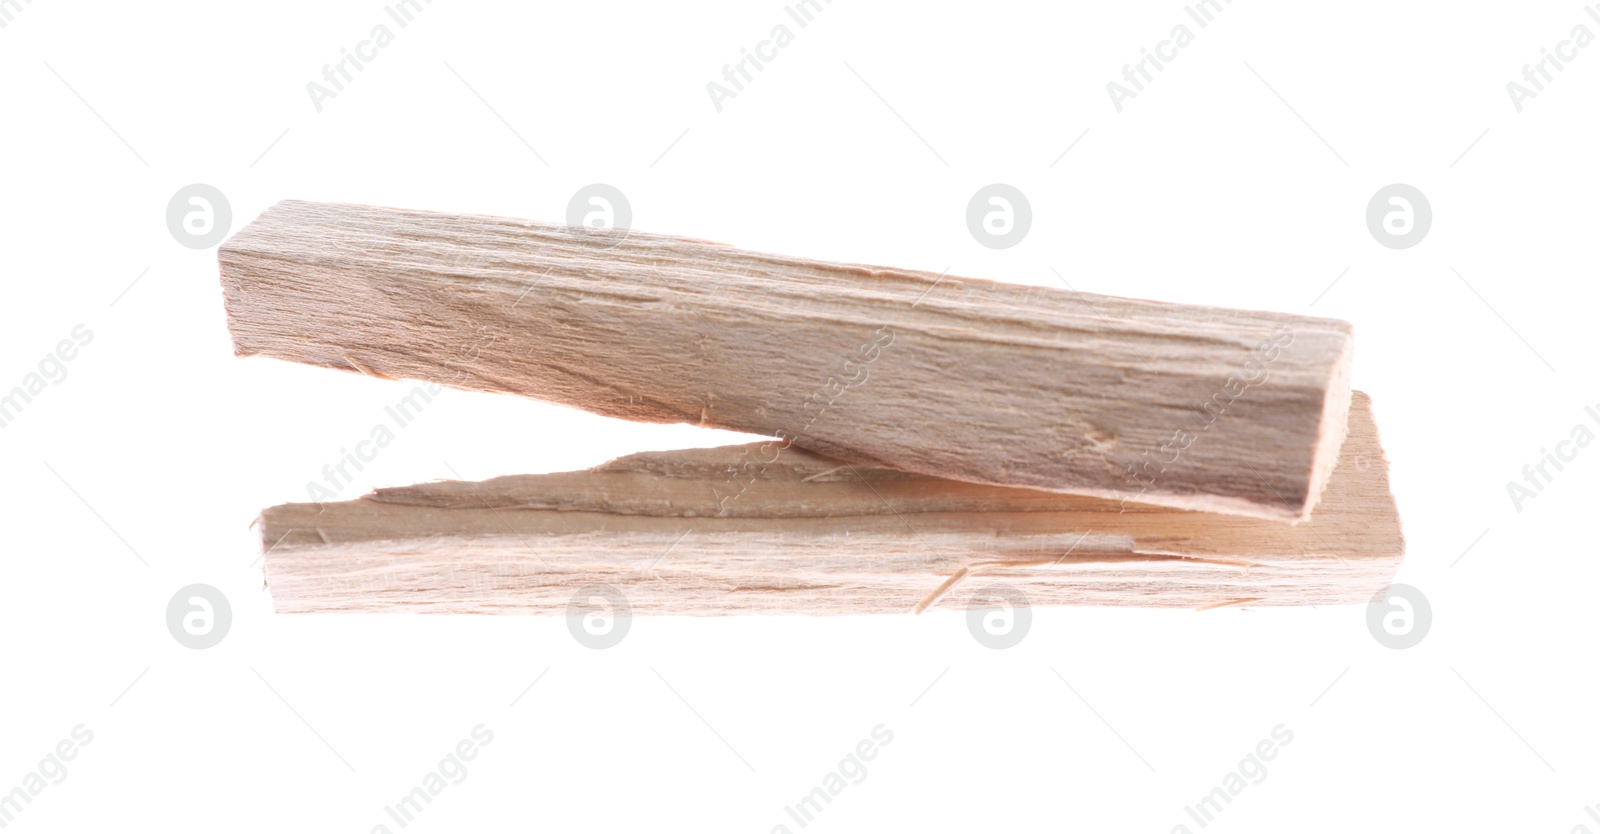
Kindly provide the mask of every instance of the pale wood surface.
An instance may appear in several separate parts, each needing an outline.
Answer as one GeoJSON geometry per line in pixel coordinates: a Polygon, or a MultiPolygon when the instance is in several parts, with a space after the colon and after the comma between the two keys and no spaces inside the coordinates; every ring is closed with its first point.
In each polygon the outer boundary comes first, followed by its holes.
{"type": "Polygon", "coordinates": [[[710,615],[753,613],[826,614],[910,612],[933,597],[931,608],[964,607],[976,590],[997,582],[1020,589],[1032,603],[1167,607],[1363,603],[1391,580],[1405,548],[1369,401],[1357,391],[1350,410],[1349,433],[1323,499],[1309,521],[1298,524],[944,480],[829,459],[796,449],[759,453],[760,444],[631,455],[583,472],[503,477],[478,483],[448,481],[382,490],[351,502],[273,506],[259,518],[269,590],[280,612],[400,611],[482,613],[561,613],[578,588],[592,584],[616,585],[638,613],[710,615]],[[719,515],[715,491],[728,469],[754,460],[765,462],[745,495],[719,515]],[[955,576],[959,580],[940,597],[934,593],[955,576]]]}
{"type": "Polygon", "coordinates": [[[219,247],[219,264],[235,352],[469,389],[516,393],[632,420],[691,423],[792,439],[802,448],[853,462],[975,483],[1023,487],[1270,518],[1304,519],[1314,505],[1343,438],[1352,340],[1349,324],[1335,320],[1134,300],[881,267],[826,263],[641,232],[595,231],[521,220],[285,200],[219,247]]]}

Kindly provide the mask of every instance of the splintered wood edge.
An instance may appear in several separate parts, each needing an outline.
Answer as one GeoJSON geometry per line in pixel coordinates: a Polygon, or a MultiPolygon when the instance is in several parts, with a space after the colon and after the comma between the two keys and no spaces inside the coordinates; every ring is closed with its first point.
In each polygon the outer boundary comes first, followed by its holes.
{"type": "Polygon", "coordinates": [[[817,614],[888,613],[964,607],[985,586],[1004,583],[1038,605],[1070,604],[1202,608],[1244,605],[1317,605],[1364,602],[1388,583],[1404,554],[1404,542],[1368,397],[1354,392],[1347,437],[1317,510],[1301,524],[1116,502],[1044,491],[989,487],[840,462],[795,449],[784,451],[731,503],[715,492],[730,464],[750,459],[763,444],[630,455],[582,472],[511,476],[480,482],[445,481],[385,489],[346,503],[280,505],[263,511],[259,524],[269,587],[279,612],[393,611],[563,614],[579,589],[611,585],[622,592],[635,613],[713,615],[754,613],[817,614]]]}

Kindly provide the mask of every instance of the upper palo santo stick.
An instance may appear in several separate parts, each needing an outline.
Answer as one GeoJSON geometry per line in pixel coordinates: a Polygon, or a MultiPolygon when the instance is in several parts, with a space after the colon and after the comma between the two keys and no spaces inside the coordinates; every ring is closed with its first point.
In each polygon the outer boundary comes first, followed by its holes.
{"type": "MultiPolygon", "coordinates": [[[[1343,439],[1349,398],[1350,326],[1335,320],[1144,301],[901,270],[770,255],[670,236],[365,206],[285,201],[268,210],[218,249],[234,350],[371,374],[433,381],[461,388],[515,393],[633,420],[689,423],[775,436],[826,456],[976,483],[1042,489],[1209,511],[1300,521],[1314,506],[1343,439]]],[[[718,495],[735,502],[743,487],[735,474],[718,495]]]]}

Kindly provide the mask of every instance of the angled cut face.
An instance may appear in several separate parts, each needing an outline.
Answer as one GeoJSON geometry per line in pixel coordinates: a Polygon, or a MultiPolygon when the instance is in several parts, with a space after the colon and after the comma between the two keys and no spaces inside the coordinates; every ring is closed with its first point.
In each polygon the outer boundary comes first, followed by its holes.
{"type": "Polygon", "coordinates": [[[801,448],[852,462],[941,478],[1285,520],[1305,520],[1320,496],[1344,435],[1352,338],[1348,323],[1328,319],[1155,302],[753,252],[684,238],[586,229],[501,218],[286,200],[264,213],[218,249],[221,276],[235,351],[390,377],[529,396],[630,420],[689,423],[785,438],[801,448]]]}
{"type": "Polygon", "coordinates": [[[1032,604],[1182,607],[1364,603],[1389,582],[1403,557],[1404,543],[1368,398],[1354,394],[1348,434],[1322,501],[1309,521],[1297,524],[1030,490],[979,485],[848,463],[773,443],[631,455],[583,472],[503,477],[481,482],[446,481],[378,491],[352,502],[281,505],[260,516],[268,586],[280,612],[352,612],[563,613],[578,588],[599,584],[617,587],[636,613],[708,615],[900,613],[966,605],[977,589],[1000,583],[1019,589],[1032,604]]]}

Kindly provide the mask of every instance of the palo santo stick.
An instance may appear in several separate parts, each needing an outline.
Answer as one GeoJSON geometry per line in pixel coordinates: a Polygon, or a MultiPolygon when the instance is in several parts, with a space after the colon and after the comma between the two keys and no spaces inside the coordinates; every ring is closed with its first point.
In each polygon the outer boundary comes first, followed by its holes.
{"type": "Polygon", "coordinates": [[[1316,502],[1344,435],[1352,339],[1348,323],[1326,319],[1163,303],[758,253],[688,239],[483,217],[286,200],[267,211],[219,248],[219,264],[235,351],[382,376],[425,380],[466,389],[515,393],[631,420],[690,423],[778,437],[827,456],[942,478],[1287,520],[1304,520],[1316,502]]]}
{"type": "Polygon", "coordinates": [[[479,483],[449,481],[388,489],[346,503],[281,505],[260,517],[268,586],[279,612],[562,613],[579,588],[599,583],[619,588],[637,613],[698,615],[898,613],[965,606],[977,590],[996,583],[1018,588],[1031,603],[1200,608],[1237,604],[1292,605],[1365,602],[1389,582],[1403,557],[1403,539],[1367,397],[1357,392],[1350,413],[1350,432],[1325,494],[1310,521],[1296,525],[1243,517],[1119,503],[1104,499],[963,483],[837,461],[792,448],[765,464],[743,499],[719,516],[713,488],[728,467],[741,465],[756,445],[630,455],[585,472],[502,477],[479,483]]]}

